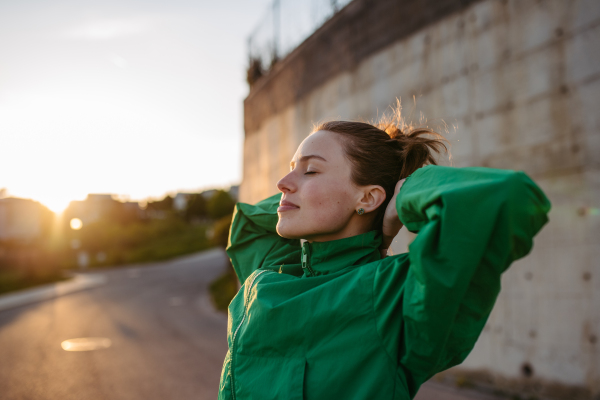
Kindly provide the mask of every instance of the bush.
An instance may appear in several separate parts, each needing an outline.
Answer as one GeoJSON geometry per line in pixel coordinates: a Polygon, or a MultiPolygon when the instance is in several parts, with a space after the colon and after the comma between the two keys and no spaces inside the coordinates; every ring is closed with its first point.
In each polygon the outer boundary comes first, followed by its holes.
{"type": "Polygon", "coordinates": [[[172,216],[164,219],[155,219],[123,225],[116,224],[109,221],[100,221],[83,227],[80,231],[71,233],[72,237],[77,239],[82,243],[76,251],[85,251],[89,253],[90,259],[90,266],[105,265],[114,265],[162,260],[177,256],[207,249],[212,245],[206,236],[207,224],[191,225],[179,218],[172,216]],[[101,253],[103,257],[98,257],[101,253]]]}
{"type": "Polygon", "coordinates": [[[37,242],[24,244],[6,242],[0,243],[0,252],[4,256],[0,261],[0,293],[27,288],[33,286],[57,281],[66,279],[60,265],[62,254],[59,250],[50,248],[49,242],[38,241],[37,242]]]}
{"type": "Polygon", "coordinates": [[[185,212],[185,218],[189,221],[195,219],[201,219],[207,217],[207,202],[202,194],[192,194],[188,199],[187,206],[185,212]]]}
{"type": "Polygon", "coordinates": [[[214,245],[219,247],[226,248],[228,244],[231,223],[232,221],[232,213],[215,222],[214,227],[212,241],[214,245]]]}
{"type": "Polygon", "coordinates": [[[208,214],[211,218],[217,220],[222,218],[232,213],[235,206],[235,202],[231,196],[226,192],[222,190],[217,190],[212,196],[208,202],[207,206],[208,214]]]}
{"type": "Polygon", "coordinates": [[[222,312],[227,313],[228,306],[237,293],[238,291],[238,280],[231,264],[229,263],[228,271],[211,283],[209,288],[211,297],[216,309],[222,312]]]}

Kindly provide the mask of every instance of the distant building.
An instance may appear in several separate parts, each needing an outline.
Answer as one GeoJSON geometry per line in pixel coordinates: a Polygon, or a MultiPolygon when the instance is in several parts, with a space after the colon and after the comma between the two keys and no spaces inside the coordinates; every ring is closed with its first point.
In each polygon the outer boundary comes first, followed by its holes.
{"type": "Polygon", "coordinates": [[[239,185],[232,185],[228,191],[231,197],[237,202],[239,198],[239,185]]]}
{"type": "Polygon", "coordinates": [[[143,213],[139,206],[139,202],[121,202],[114,199],[112,194],[89,194],[85,200],[79,201],[72,201],[64,213],[65,219],[69,220],[73,218],[78,218],[82,221],[84,226],[97,221],[101,219],[109,217],[113,219],[124,220],[128,220],[137,218],[141,218],[143,213]]]}
{"type": "MultiPolygon", "coordinates": [[[[173,199],[173,209],[177,211],[182,212],[186,210],[188,206],[189,201],[192,196],[200,194],[205,200],[209,201],[218,189],[211,189],[198,193],[185,193],[181,192],[176,194],[173,199]]],[[[228,191],[229,195],[236,201],[237,201],[239,190],[239,185],[232,185],[228,191]]]]}
{"type": "Polygon", "coordinates": [[[121,203],[124,210],[126,214],[133,216],[137,218],[143,218],[145,214],[143,210],[140,208],[140,204],[137,202],[127,201],[121,203]]]}
{"type": "Polygon", "coordinates": [[[68,218],[80,218],[84,225],[97,221],[104,215],[110,212],[111,208],[116,201],[111,194],[88,194],[87,199],[80,201],[72,201],[65,212],[65,216],[68,218]]]}
{"type": "Polygon", "coordinates": [[[204,191],[201,193],[203,197],[207,200],[209,200],[217,190],[218,189],[212,189],[204,191]]]}
{"type": "Polygon", "coordinates": [[[51,213],[39,203],[30,199],[12,198],[4,198],[0,200],[0,240],[30,240],[38,238],[43,233],[44,215],[44,211],[51,213]]]}
{"type": "Polygon", "coordinates": [[[189,200],[189,198],[195,194],[197,193],[177,193],[174,198],[173,203],[173,209],[177,211],[183,211],[187,208],[187,204],[189,200]]]}

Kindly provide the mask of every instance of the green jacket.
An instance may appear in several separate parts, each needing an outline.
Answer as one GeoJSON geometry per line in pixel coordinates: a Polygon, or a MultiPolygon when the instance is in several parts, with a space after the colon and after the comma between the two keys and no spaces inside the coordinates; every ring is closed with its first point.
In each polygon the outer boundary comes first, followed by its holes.
{"type": "Polygon", "coordinates": [[[281,193],[253,205],[238,202],[233,218],[227,252],[243,285],[229,306],[228,331],[229,350],[224,361],[218,399],[307,399],[412,399],[422,383],[437,373],[462,362],[472,349],[488,318],[500,289],[500,276],[513,261],[526,255],[532,248],[532,238],[547,221],[550,202],[534,182],[522,172],[475,167],[457,168],[430,165],[419,169],[407,178],[397,197],[396,205],[400,219],[409,231],[418,233],[407,253],[380,258],[381,233],[375,231],[334,241],[305,243],[280,237],[276,232],[277,209],[281,193]]]}

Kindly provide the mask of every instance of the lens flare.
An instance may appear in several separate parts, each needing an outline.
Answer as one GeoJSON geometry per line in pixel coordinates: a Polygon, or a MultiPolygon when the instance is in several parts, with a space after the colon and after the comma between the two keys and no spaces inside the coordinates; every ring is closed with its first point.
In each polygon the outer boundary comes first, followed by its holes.
{"type": "Polygon", "coordinates": [[[82,228],[83,224],[80,218],[73,218],[72,220],[71,218],[70,225],[71,229],[76,230],[78,230],[82,228]]]}

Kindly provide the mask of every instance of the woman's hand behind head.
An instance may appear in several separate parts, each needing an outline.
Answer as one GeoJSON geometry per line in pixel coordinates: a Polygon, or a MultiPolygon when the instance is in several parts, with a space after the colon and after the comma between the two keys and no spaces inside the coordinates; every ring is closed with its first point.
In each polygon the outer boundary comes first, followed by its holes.
{"type": "Polygon", "coordinates": [[[404,178],[396,183],[393,197],[390,200],[385,211],[382,228],[383,240],[381,250],[382,259],[387,255],[387,252],[394,238],[399,232],[403,225],[398,216],[396,206],[396,199],[401,187],[405,181],[404,178]]]}
{"type": "Polygon", "coordinates": [[[283,193],[277,230],[281,236],[292,239],[303,238],[312,241],[328,241],[365,233],[371,230],[381,230],[383,234],[382,254],[386,255],[387,249],[403,225],[396,214],[395,200],[402,184],[398,179],[407,177],[426,164],[436,164],[435,154],[447,150],[447,140],[427,126],[416,126],[405,122],[401,115],[401,108],[399,100],[391,115],[384,116],[377,124],[348,121],[331,121],[320,124],[301,144],[291,162],[291,171],[278,182],[277,186],[283,193]]]}

